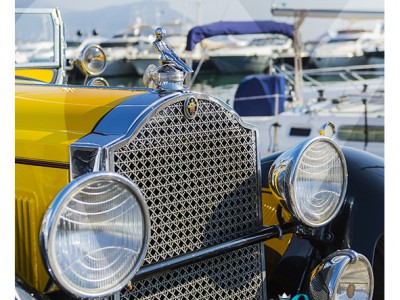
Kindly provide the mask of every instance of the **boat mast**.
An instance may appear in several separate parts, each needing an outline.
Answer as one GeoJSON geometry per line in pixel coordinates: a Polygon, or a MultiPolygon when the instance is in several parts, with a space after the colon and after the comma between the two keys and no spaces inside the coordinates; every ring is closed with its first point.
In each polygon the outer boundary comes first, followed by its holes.
{"type": "Polygon", "coordinates": [[[297,19],[294,25],[294,57],[295,79],[295,93],[297,101],[298,106],[302,106],[304,102],[303,97],[303,76],[302,72],[303,68],[302,63],[302,41],[301,37],[300,28],[305,19],[305,15],[301,14],[297,19]]]}

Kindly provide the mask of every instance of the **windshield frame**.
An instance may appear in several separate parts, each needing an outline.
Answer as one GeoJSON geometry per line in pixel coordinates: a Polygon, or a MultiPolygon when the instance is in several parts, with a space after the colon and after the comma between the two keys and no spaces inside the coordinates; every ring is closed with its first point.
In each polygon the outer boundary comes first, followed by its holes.
{"type": "Polygon", "coordinates": [[[52,20],[53,27],[54,53],[54,61],[50,62],[34,62],[14,64],[16,69],[37,68],[61,68],[61,48],[60,44],[61,40],[61,22],[60,17],[56,9],[29,8],[15,8],[15,14],[40,14],[44,15],[49,14],[52,20]]]}

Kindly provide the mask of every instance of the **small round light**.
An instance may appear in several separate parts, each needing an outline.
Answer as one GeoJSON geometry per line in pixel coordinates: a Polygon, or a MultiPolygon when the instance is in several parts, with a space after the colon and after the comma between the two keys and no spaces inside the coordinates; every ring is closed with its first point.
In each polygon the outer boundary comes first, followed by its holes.
{"type": "Polygon", "coordinates": [[[372,299],[374,286],[374,281],[372,268],[367,258],[351,249],[337,250],[322,261],[315,269],[312,273],[309,289],[311,299],[315,300],[324,299],[347,299],[360,299],[367,300],[372,299]]]}
{"type": "Polygon", "coordinates": [[[328,122],[324,124],[320,127],[319,133],[321,136],[325,136],[331,139],[336,132],[335,126],[332,122],[328,122]]]}
{"type": "Polygon", "coordinates": [[[105,79],[101,77],[95,77],[91,79],[87,82],[88,87],[89,86],[101,86],[105,87],[110,85],[109,84],[106,79],[105,79]]]}
{"type": "Polygon", "coordinates": [[[324,137],[318,137],[313,139],[308,140],[285,152],[276,160],[271,168],[269,175],[269,180],[271,188],[276,195],[285,199],[289,210],[297,219],[310,226],[316,227],[325,225],[333,219],[339,211],[343,203],[345,194],[347,187],[347,170],[344,157],[340,149],[331,139],[324,137]]]}
{"type": "Polygon", "coordinates": [[[155,88],[156,86],[153,77],[154,71],[155,73],[157,68],[154,64],[150,64],[146,69],[142,78],[144,87],[149,88],[155,88]]]}
{"type": "Polygon", "coordinates": [[[41,235],[43,257],[50,273],[58,285],[67,291],[79,297],[102,297],[110,295],[125,286],[134,275],[142,263],[147,249],[150,233],[150,224],[147,206],[138,188],[123,176],[108,172],[96,172],[83,175],[70,183],[55,198],[43,219],[41,235]]]}
{"type": "Polygon", "coordinates": [[[105,69],[107,64],[105,52],[103,50],[100,46],[92,45],[85,48],[81,53],[78,59],[78,64],[84,73],[94,76],[100,75],[105,69]]]}
{"type": "Polygon", "coordinates": [[[359,256],[357,260],[353,263],[348,264],[344,269],[337,284],[335,293],[338,300],[343,299],[364,299],[368,300],[372,297],[373,285],[373,280],[372,269],[367,259],[363,256],[359,256]]]}

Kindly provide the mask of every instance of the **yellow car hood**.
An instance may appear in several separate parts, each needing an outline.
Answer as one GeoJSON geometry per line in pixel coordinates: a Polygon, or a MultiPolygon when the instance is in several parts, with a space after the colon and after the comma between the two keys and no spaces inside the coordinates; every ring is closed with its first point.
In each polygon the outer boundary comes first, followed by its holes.
{"type": "Polygon", "coordinates": [[[122,90],[103,88],[56,86],[16,85],[15,115],[15,137],[16,143],[15,148],[16,158],[64,163],[69,163],[69,145],[92,131],[99,120],[113,108],[128,98],[146,91],[122,90]]]}

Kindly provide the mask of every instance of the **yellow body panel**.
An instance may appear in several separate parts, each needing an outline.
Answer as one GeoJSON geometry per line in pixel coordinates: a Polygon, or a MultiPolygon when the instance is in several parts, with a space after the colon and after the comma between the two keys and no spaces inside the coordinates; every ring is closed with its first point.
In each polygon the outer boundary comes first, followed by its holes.
{"type": "MultiPolygon", "coordinates": [[[[31,85],[16,85],[15,119],[16,139],[16,158],[24,158],[32,160],[58,162],[69,164],[69,145],[92,131],[96,124],[106,113],[126,99],[145,91],[122,90],[53,86],[31,85]]],[[[49,278],[42,262],[39,247],[39,235],[41,223],[45,212],[56,195],[69,181],[69,170],[49,167],[35,166],[22,164],[20,159],[15,167],[15,223],[15,237],[16,273],[30,285],[42,292],[49,278]]]]}
{"type": "Polygon", "coordinates": [[[20,164],[16,164],[15,169],[16,194],[15,201],[15,251],[16,263],[15,268],[16,274],[39,291],[43,291],[49,277],[42,262],[39,245],[39,236],[42,219],[45,212],[56,195],[69,181],[69,171],[65,169],[61,169],[33,166],[20,164]]]}
{"type": "MultiPolygon", "coordinates": [[[[277,217],[277,209],[280,205],[280,199],[273,194],[269,188],[262,188],[262,204],[263,224],[266,226],[270,226],[275,224],[279,224],[277,217]]],[[[286,250],[289,244],[293,234],[288,234],[284,235],[282,240],[276,239],[272,239],[265,242],[264,244],[269,247],[273,249],[277,252],[282,256],[286,250]]],[[[282,212],[285,221],[289,220],[291,216],[284,208],[282,212]]]]}
{"type": "Polygon", "coordinates": [[[19,76],[23,77],[30,78],[37,80],[39,80],[46,83],[51,83],[53,80],[56,73],[54,70],[50,69],[17,69],[19,70],[15,70],[15,76],[19,76]]]}
{"type": "Polygon", "coordinates": [[[127,98],[143,92],[140,91],[81,88],[77,88],[57,86],[45,86],[17,85],[15,106],[16,116],[15,121],[16,157],[67,163],[69,159],[69,145],[92,131],[98,121],[108,112],[127,98]]]}

